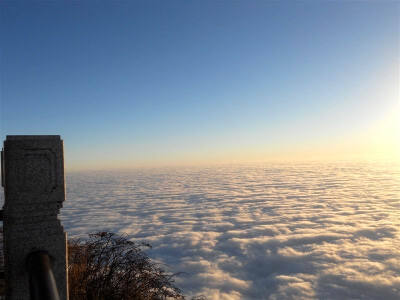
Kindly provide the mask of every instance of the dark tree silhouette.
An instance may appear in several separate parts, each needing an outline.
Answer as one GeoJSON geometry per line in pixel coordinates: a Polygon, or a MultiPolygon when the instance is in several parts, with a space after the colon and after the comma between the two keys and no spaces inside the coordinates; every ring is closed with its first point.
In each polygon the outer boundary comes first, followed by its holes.
{"type": "Polygon", "coordinates": [[[68,244],[69,250],[69,291],[71,300],[117,300],[140,299],[184,299],[181,290],[174,285],[174,278],[175,274],[166,273],[159,265],[153,262],[143,251],[142,249],[152,247],[148,244],[129,241],[126,237],[107,232],[100,232],[89,235],[89,239],[85,241],[79,240],[70,240],[68,244]]]}

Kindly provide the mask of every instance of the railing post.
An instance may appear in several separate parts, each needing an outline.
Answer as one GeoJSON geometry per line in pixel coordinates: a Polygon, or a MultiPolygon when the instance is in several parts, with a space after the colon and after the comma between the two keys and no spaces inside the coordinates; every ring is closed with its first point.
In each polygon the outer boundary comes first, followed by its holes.
{"type": "MultiPolygon", "coordinates": [[[[7,136],[3,149],[2,170],[2,179],[5,195],[3,228],[4,234],[5,275],[6,283],[6,300],[13,300],[36,299],[30,293],[30,285],[32,289],[32,280],[37,283],[41,276],[50,283],[52,277],[59,294],[59,298],[51,298],[54,294],[51,290],[48,294],[50,298],[42,298],[68,300],[67,275],[67,260],[66,235],[57,216],[65,198],[63,152],[63,143],[59,136],[7,136]]],[[[46,295],[46,291],[39,289],[45,293],[40,295],[46,295]]]]}

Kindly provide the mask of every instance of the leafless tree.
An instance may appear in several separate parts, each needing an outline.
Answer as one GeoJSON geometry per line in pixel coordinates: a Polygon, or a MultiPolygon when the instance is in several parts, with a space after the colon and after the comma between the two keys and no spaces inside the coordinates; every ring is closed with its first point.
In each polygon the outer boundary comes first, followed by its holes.
{"type": "Polygon", "coordinates": [[[184,299],[181,290],[174,285],[174,277],[176,274],[167,273],[161,268],[159,264],[154,263],[142,250],[151,247],[149,244],[130,241],[126,237],[107,232],[100,232],[89,235],[89,239],[85,241],[79,240],[69,240],[69,291],[71,300],[105,300],[156,299],[184,299]]]}

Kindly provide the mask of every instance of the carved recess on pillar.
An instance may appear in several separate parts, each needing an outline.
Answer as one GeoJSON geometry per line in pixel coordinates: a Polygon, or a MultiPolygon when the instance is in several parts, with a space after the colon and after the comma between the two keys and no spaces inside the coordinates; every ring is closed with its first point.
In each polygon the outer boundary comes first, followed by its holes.
{"type": "Polygon", "coordinates": [[[20,177],[18,181],[20,185],[19,188],[21,192],[33,193],[36,194],[49,193],[57,187],[56,179],[55,175],[56,173],[55,154],[48,149],[28,149],[24,151],[23,160],[26,162],[23,166],[23,171],[18,173],[20,177]]]}

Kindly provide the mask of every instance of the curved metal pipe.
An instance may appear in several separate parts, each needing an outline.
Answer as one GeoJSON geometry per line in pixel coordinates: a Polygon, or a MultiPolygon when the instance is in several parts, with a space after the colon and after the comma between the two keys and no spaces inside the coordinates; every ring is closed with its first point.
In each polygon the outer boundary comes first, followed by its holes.
{"type": "Polygon", "coordinates": [[[60,299],[53,272],[51,267],[51,263],[50,258],[47,252],[43,251],[36,251],[29,254],[27,258],[27,267],[29,275],[29,282],[30,294],[31,300],[60,300],[60,299]]]}

